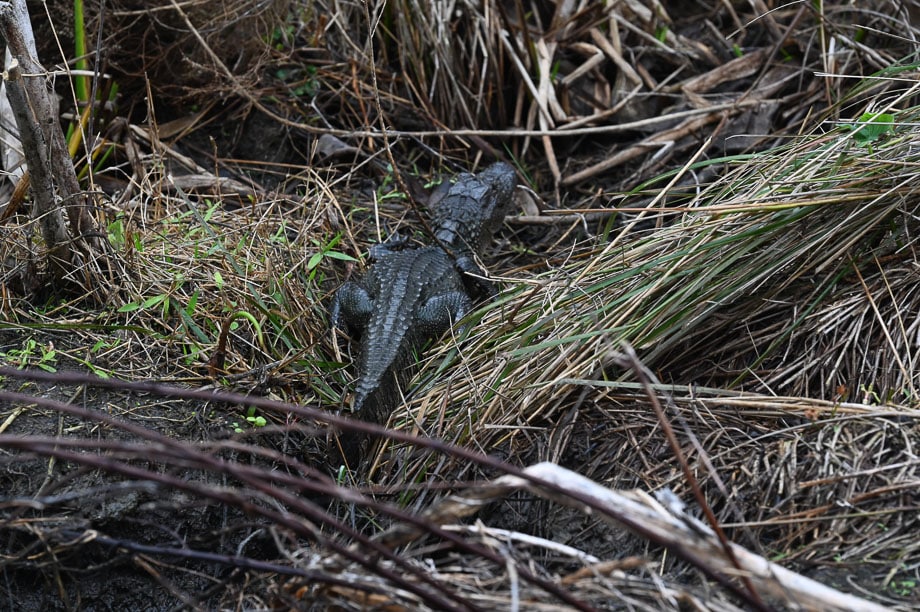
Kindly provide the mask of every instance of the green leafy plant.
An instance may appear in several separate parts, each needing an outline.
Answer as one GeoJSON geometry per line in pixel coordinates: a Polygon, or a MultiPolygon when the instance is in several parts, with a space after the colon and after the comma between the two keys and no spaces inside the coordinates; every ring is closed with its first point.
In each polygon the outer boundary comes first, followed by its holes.
{"type": "Polygon", "coordinates": [[[157,294],[159,295],[152,296],[140,302],[130,302],[123,305],[116,310],[121,313],[132,312],[138,310],[145,310],[157,307],[164,303],[164,317],[168,312],[168,294],[157,294]]]}
{"type": "Polygon", "coordinates": [[[390,199],[404,200],[406,197],[404,193],[400,191],[392,172],[392,168],[388,166],[389,172],[382,180],[380,185],[377,190],[377,200],[381,202],[390,199]]]}
{"type": "Polygon", "coordinates": [[[290,68],[280,68],[275,71],[275,76],[281,81],[289,85],[289,91],[296,97],[310,97],[314,96],[319,88],[319,82],[316,78],[317,68],[309,65],[304,67],[290,68]]]}
{"type": "Polygon", "coordinates": [[[57,353],[52,344],[45,345],[39,344],[34,338],[28,338],[23,344],[21,349],[12,349],[0,354],[0,359],[18,368],[32,367],[36,367],[49,372],[55,372],[57,371],[53,364],[57,362],[57,353]]]}
{"type": "Polygon", "coordinates": [[[911,597],[918,588],[918,580],[907,578],[907,579],[897,580],[893,580],[889,583],[888,588],[900,597],[911,597]]]}
{"type": "Polygon", "coordinates": [[[272,30],[269,41],[274,48],[279,51],[282,51],[291,47],[295,38],[295,26],[292,24],[284,24],[276,27],[272,30]]]}
{"type": "Polygon", "coordinates": [[[145,249],[139,233],[128,229],[123,217],[117,216],[106,226],[107,236],[111,245],[115,248],[120,250],[125,248],[130,243],[134,251],[141,252],[145,249]]]}
{"type": "Polygon", "coordinates": [[[319,250],[310,257],[307,263],[307,269],[309,272],[309,280],[314,281],[320,263],[325,259],[329,258],[344,261],[349,261],[353,262],[358,261],[353,257],[333,249],[341,242],[342,234],[337,234],[333,239],[324,244],[320,241],[316,239],[310,239],[319,250]]]}
{"type": "MultiPolygon", "coordinates": [[[[256,414],[256,407],[249,407],[245,417],[245,422],[249,424],[252,427],[265,427],[267,424],[267,420],[262,416],[256,414]]],[[[245,430],[239,422],[234,421],[231,424],[235,433],[243,433],[245,430]]]]}
{"type": "MultiPolygon", "coordinates": [[[[83,0],[74,0],[74,43],[76,59],[74,64],[78,70],[85,71],[89,68],[87,60],[84,11],[84,4],[83,0]]],[[[77,99],[82,102],[87,102],[90,96],[89,89],[89,77],[85,75],[77,75],[74,83],[77,99]]]]}
{"type": "Polygon", "coordinates": [[[250,407],[247,412],[246,421],[255,427],[262,427],[266,426],[267,422],[265,418],[256,414],[256,407],[250,407]]]}
{"type": "Polygon", "coordinates": [[[893,132],[894,130],[894,115],[887,113],[872,113],[868,112],[862,114],[855,123],[844,124],[844,128],[853,132],[853,138],[860,145],[869,147],[883,136],[893,132]]]}
{"type": "MultiPolygon", "coordinates": [[[[118,84],[108,79],[104,86],[93,91],[87,47],[85,25],[85,13],[84,0],[74,0],[73,30],[74,34],[74,66],[77,72],[73,77],[73,90],[78,109],[78,116],[68,127],[66,138],[70,155],[76,162],[78,152],[83,142],[83,136],[94,108],[94,103],[105,100],[111,103],[116,102],[118,91],[118,84]]],[[[83,179],[89,172],[91,165],[98,172],[117,148],[113,144],[100,139],[100,144],[93,146],[86,164],[79,169],[78,178],[83,179]]]]}

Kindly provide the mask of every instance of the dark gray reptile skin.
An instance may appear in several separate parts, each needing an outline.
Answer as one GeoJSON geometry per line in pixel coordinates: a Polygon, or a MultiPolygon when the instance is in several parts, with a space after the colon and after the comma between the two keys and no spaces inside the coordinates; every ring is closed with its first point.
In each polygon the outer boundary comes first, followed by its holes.
{"type": "Polygon", "coordinates": [[[394,251],[378,250],[382,255],[362,279],[345,283],[335,294],[332,309],[332,323],[360,338],[356,383],[352,406],[355,416],[376,423],[384,423],[400,400],[399,386],[407,380],[414,353],[425,341],[441,335],[470,310],[476,300],[495,295],[495,289],[489,281],[470,275],[484,276],[484,272],[474,261],[489,242],[509,210],[516,181],[514,169],[506,163],[495,163],[476,175],[461,174],[442,198],[432,204],[432,226],[439,244],[413,249],[394,251]]]}

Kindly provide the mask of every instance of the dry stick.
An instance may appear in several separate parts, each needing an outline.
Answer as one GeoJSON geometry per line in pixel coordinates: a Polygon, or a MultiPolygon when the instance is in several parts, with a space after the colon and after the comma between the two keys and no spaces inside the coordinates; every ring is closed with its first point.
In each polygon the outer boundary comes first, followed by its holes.
{"type": "MultiPolygon", "coordinates": [[[[22,370],[1,366],[0,376],[59,384],[84,384],[93,387],[143,392],[161,396],[245,405],[276,412],[288,412],[345,430],[387,437],[393,440],[418,445],[474,463],[492,468],[543,488],[569,504],[583,505],[672,550],[743,601],[749,601],[749,596],[723,574],[710,567],[698,550],[690,550],[678,539],[661,537],[660,533],[648,530],[640,518],[611,511],[609,507],[598,502],[597,497],[562,485],[555,479],[546,479],[529,468],[525,470],[478,452],[447,444],[435,438],[424,438],[316,409],[264,398],[221,391],[191,390],[154,382],[105,379],[85,373],[68,371],[51,373],[37,370],[22,370]]],[[[584,604],[556,586],[536,578],[535,582],[564,601],[580,609],[586,609],[584,604]]],[[[142,431],[158,440],[167,440],[171,446],[181,443],[127,422],[111,419],[118,426],[132,432],[142,431]]],[[[370,507],[382,508],[346,489],[337,489],[340,499],[357,501],[370,507]]],[[[809,588],[822,590],[838,596],[842,594],[813,581],[807,581],[809,588]]],[[[54,401],[18,394],[19,401],[48,402],[54,401]]],[[[107,415],[93,411],[84,411],[96,420],[106,421],[107,415]]],[[[75,414],[76,407],[54,403],[60,410],[75,414]]],[[[419,518],[407,515],[406,521],[413,524],[421,522],[419,518]]],[[[519,566],[517,570],[524,578],[532,575],[519,566]]],[[[11,393],[0,391],[0,399],[10,399],[11,393]]],[[[783,568],[769,564],[769,571],[775,573],[783,568]]],[[[425,524],[425,528],[437,534],[434,526],[425,524]]],[[[392,508],[385,508],[387,512],[399,517],[392,508]]],[[[873,610],[878,608],[864,607],[860,609],[873,610]]],[[[442,537],[453,541],[449,534],[442,537]]],[[[767,563],[761,557],[757,563],[767,563]]]]}
{"type": "MultiPolygon", "coordinates": [[[[473,515],[486,505],[507,497],[510,493],[524,489],[540,497],[586,513],[585,504],[600,511],[601,518],[671,550],[698,568],[744,601],[751,602],[727,577],[730,571],[717,571],[716,567],[726,563],[720,543],[704,525],[680,512],[669,511],[640,491],[617,491],[606,488],[578,474],[554,464],[543,462],[521,470],[524,477],[506,475],[487,483],[444,498],[423,512],[424,516],[440,525],[473,515]]],[[[885,612],[883,606],[841,592],[781,567],[733,543],[732,549],[744,573],[757,580],[763,590],[795,609],[873,612],[885,612]]],[[[406,525],[399,525],[376,537],[391,546],[403,545],[423,534],[406,525]]],[[[600,568],[596,565],[585,569],[596,573],[600,568]]]]}
{"type": "MultiPolygon", "coordinates": [[[[881,313],[875,300],[859,269],[858,265],[851,255],[848,256],[849,260],[854,272],[857,277],[876,318],[881,328],[887,342],[892,350],[892,354],[900,370],[905,384],[910,385],[912,395],[916,396],[916,391],[913,384],[913,379],[909,370],[905,365],[895,342],[894,341],[888,328],[889,327],[881,313]]],[[[884,275],[884,271],[876,259],[875,261],[881,272],[890,296],[890,288],[884,275]]],[[[898,312],[898,320],[901,324],[901,330],[904,336],[907,340],[907,335],[904,331],[903,324],[903,320],[898,312]]],[[[896,309],[898,305],[893,298],[896,309]]]]}
{"type": "Polygon", "coordinates": [[[702,109],[693,109],[620,124],[572,129],[546,130],[524,130],[520,129],[504,130],[461,129],[455,130],[418,130],[412,131],[388,130],[383,134],[372,130],[360,131],[345,129],[322,128],[292,121],[279,115],[267,107],[256,97],[238,82],[233,74],[207,44],[176,1],[171,0],[172,8],[177,11],[202,48],[233,86],[236,92],[271,119],[287,127],[317,134],[328,134],[337,136],[371,138],[404,137],[483,136],[495,136],[504,138],[565,137],[627,132],[659,124],[720,111],[737,109],[749,106],[755,106],[761,102],[733,102],[715,105],[702,109]]]}
{"type": "MultiPolygon", "coordinates": [[[[162,455],[184,459],[191,466],[233,476],[257,491],[297,509],[313,521],[325,523],[400,566],[404,565],[403,559],[308,503],[301,496],[294,496],[271,485],[279,483],[335,497],[343,501],[362,505],[387,514],[452,543],[459,548],[480,556],[504,568],[508,560],[486,548],[470,543],[458,536],[415,516],[365,497],[349,489],[331,484],[331,479],[322,474],[318,483],[282,473],[273,473],[270,479],[258,468],[226,463],[207,454],[199,454],[182,442],[130,422],[121,420],[101,412],[86,409],[53,400],[0,390],[0,399],[12,403],[32,403],[85,419],[98,421],[121,429],[158,444],[162,455]]],[[[263,405],[259,398],[230,393],[193,391],[173,388],[168,394],[193,399],[247,404],[270,409],[284,406],[289,411],[316,419],[328,420],[326,412],[269,400],[269,405],[263,405]]],[[[589,610],[589,606],[551,581],[538,577],[524,567],[516,567],[517,573],[526,580],[579,610],[589,610]]],[[[27,450],[37,445],[40,439],[0,435],[0,448],[7,446],[27,450]]],[[[362,562],[363,557],[354,555],[330,539],[324,543],[343,557],[360,564],[373,572],[376,566],[362,562]]],[[[333,421],[355,425],[352,429],[386,432],[383,427],[328,414],[333,421]]],[[[110,444],[98,441],[63,440],[54,442],[59,446],[89,445],[94,448],[115,448],[110,444]]],[[[519,471],[496,460],[463,449],[462,454],[494,466],[504,466],[506,471],[519,471]]],[[[88,377],[92,381],[118,389],[140,388],[134,383],[88,377]]],[[[418,574],[413,566],[402,568],[440,589],[440,584],[431,581],[426,574],[418,574]]],[[[420,443],[427,442],[413,436],[394,431],[392,437],[420,443]]],[[[175,487],[174,481],[165,482],[157,474],[150,472],[149,480],[175,487]]],[[[447,450],[452,448],[437,440],[428,440],[426,445],[447,450]]],[[[18,372],[18,379],[26,373],[2,366],[0,374],[18,372]]],[[[54,378],[87,377],[80,373],[68,373],[54,378]]],[[[280,456],[261,450],[259,454],[280,460],[280,456]]],[[[124,470],[115,464],[112,469],[124,474],[124,470]]],[[[180,489],[197,492],[193,485],[180,489]]],[[[149,444],[146,448],[146,456],[152,456],[149,444]]],[[[71,460],[84,461],[85,456],[81,455],[71,460]]],[[[296,469],[308,468],[302,464],[295,464],[296,469]]],[[[306,537],[321,538],[309,532],[306,537]]],[[[459,597],[445,590],[448,597],[459,597]]],[[[162,390],[170,387],[153,384],[162,390]]],[[[41,378],[43,373],[32,372],[41,378]]],[[[106,466],[93,464],[102,469],[106,466]]],[[[284,462],[292,465],[285,457],[284,462]]]]}
{"type": "Polygon", "coordinates": [[[12,410],[9,416],[5,419],[3,423],[0,423],[0,434],[2,434],[16,419],[22,412],[26,410],[27,407],[21,406],[12,410]]]}
{"type": "MultiPolygon", "coordinates": [[[[368,24],[368,43],[373,93],[382,135],[384,148],[399,189],[405,194],[408,203],[419,219],[425,232],[434,240],[441,244],[435,233],[429,224],[425,216],[421,214],[419,207],[403,178],[395,159],[390,144],[385,117],[380,100],[380,94],[376,72],[376,64],[373,49],[373,37],[378,23],[372,22],[369,10],[369,2],[364,1],[365,14],[368,24]]],[[[449,254],[450,251],[440,244],[449,254]]]]}
{"type": "Polygon", "coordinates": [[[750,597],[750,603],[760,610],[770,610],[762,600],[749,577],[742,569],[734,553],[732,546],[707,502],[683,452],[668,418],[651,387],[650,375],[630,345],[624,343],[624,351],[619,360],[622,366],[630,368],[643,387],[655,412],[673,452],[677,458],[685,477],[693,492],[698,504],[703,511],[711,527],[717,536],[728,559],[737,569],[750,597]]]}
{"type": "MultiPolygon", "coordinates": [[[[675,551],[725,586],[726,580],[725,573],[716,571],[712,566],[714,558],[719,560],[720,545],[704,527],[690,517],[653,509],[653,504],[645,500],[645,495],[628,494],[608,489],[580,475],[553,464],[542,463],[524,469],[528,480],[549,483],[552,489],[537,493],[566,506],[577,508],[584,498],[591,500],[591,507],[601,509],[604,518],[611,517],[640,535],[675,551]],[[554,491],[560,488],[566,490],[563,496],[554,491]],[[637,502],[636,497],[641,499],[646,503],[637,502]]],[[[841,592],[781,567],[739,546],[731,544],[734,555],[739,560],[745,574],[755,577],[763,589],[784,602],[789,609],[826,610],[853,612],[884,612],[887,608],[866,600],[841,592]]],[[[533,485],[512,476],[505,476],[496,480],[494,484],[536,491],[533,485]]],[[[736,587],[730,583],[729,589],[738,594],[736,587]]]]}
{"type": "MultiPolygon", "coordinates": [[[[110,547],[114,550],[122,549],[139,554],[168,556],[211,563],[216,563],[227,566],[305,578],[316,582],[343,585],[354,586],[354,582],[333,577],[327,573],[305,570],[292,566],[287,566],[236,555],[226,555],[195,550],[187,548],[179,548],[164,546],[147,545],[130,540],[111,538],[96,532],[91,535],[91,541],[110,547]]],[[[64,529],[57,533],[70,542],[86,536],[84,533],[73,530],[64,529]]]]}
{"type": "MultiPolygon", "coordinates": [[[[251,489],[261,490],[274,500],[294,506],[313,521],[322,521],[339,532],[347,535],[414,576],[451,599],[457,600],[457,605],[453,605],[445,598],[425,590],[396,573],[377,563],[377,558],[337,543],[334,539],[325,537],[288,512],[254,504],[241,494],[231,489],[208,487],[179,477],[115,461],[106,456],[66,451],[66,447],[87,445],[107,447],[98,441],[66,440],[53,439],[44,446],[39,438],[8,435],[0,435],[0,447],[13,448],[66,460],[137,479],[158,483],[176,489],[199,495],[240,509],[249,515],[258,515],[329,548],[334,552],[418,596],[440,609],[475,608],[431,579],[425,572],[420,572],[401,557],[318,509],[301,497],[292,495],[272,487],[261,470],[253,477],[247,478],[244,466],[234,465],[208,455],[200,455],[196,463],[190,449],[178,447],[178,441],[171,441],[178,451],[184,451],[194,466],[226,474],[237,478],[251,489]]],[[[75,412],[72,406],[44,398],[34,398],[33,403],[39,399],[41,404],[65,412],[75,412]]],[[[110,420],[112,424],[124,426],[131,424],[113,419],[98,419],[105,415],[90,414],[93,419],[110,420]]],[[[13,401],[18,394],[0,391],[0,396],[13,401]]],[[[146,445],[146,457],[155,457],[155,448],[146,445]]],[[[168,437],[148,431],[148,435],[168,441],[168,437]]],[[[132,425],[126,429],[144,429],[132,425]]],[[[144,449],[139,446],[137,454],[144,449]]]]}
{"type": "MultiPolygon", "coordinates": [[[[572,186],[613,168],[646,153],[651,148],[656,148],[684,137],[698,130],[715,121],[724,119],[731,109],[724,110],[720,113],[711,109],[707,116],[688,118],[675,127],[652,135],[633,145],[605,159],[566,177],[561,180],[561,186],[572,186]]],[[[707,141],[713,140],[711,134],[707,141]]]]}
{"type": "MultiPolygon", "coordinates": [[[[29,110],[33,108],[43,114],[41,101],[30,99],[23,82],[23,75],[18,61],[14,58],[4,76],[10,101],[19,129],[24,152],[29,169],[30,183],[34,198],[32,216],[39,223],[43,239],[49,250],[48,257],[53,277],[58,280],[63,279],[69,270],[69,264],[72,257],[62,209],[56,202],[48,148],[40,126],[40,121],[29,110]]],[[[0,16],[5,24],[7,20],[4,6],[0,3],[0,16]]],[[[10,28],[4,25],[4,34],[9,41],[10,28]]]]}
{"type": "MultiPolygon", "coordinates": [[[[672,521],[656,530],[648,527],[645,516],[619,510],[621,505],[622,494],[600,487],[586,478],[554,465],[541,464],[523,469],[473,451],[444,443],[436,439],[419,437],[315,409],[263,398],[219,391],[190,390],[146,381],[133,382],[105,379],[79,372],[61,372],[27,371],[0,366],[0,376],[59,384],[83,384],[95,387],[148,393],[161,396],[248,405],[272,411],[287,412],[350,430],[387,436],[392,439],[423,446],[501,471],[510,476],[499,479],[498,483],[506,483],[507,477],[516,477],[528,488],[540,487],[560,503],[583,510],[588,508],[669,549],[698,568],[744,602],[749,597],[723,574],[710,567],[707,559],[714,552],[703,543],[689,541],[690,532],[683,523],[672,521]],[[563,472],[567,475],[563,482],[558,475],[563,472]]],[[[876,612],[884,610],[881,606],[840,592],[778,566],[737,546],[733,546],[736,553],[776,596],[789,598],[787,591],[791,592],[799,599],[809,601],[816,607],[831,605],[838,610],[862,610],[876,612]]],[[[170,446],[181,445],[175,440],[97,411],[90,411],[66,405],[61,410],[73,414],[86,414],[97,420],[114,423],[128,431],[139,431],[150,439],[166,440],[170,446]]],[[[359,495],[347,489],[340,489],[343,500],[360,499],[359,495]]],[[[31,403],[54,401],[17,394],[31,403]]],[[[420,523],[421,519],[407,514],[407,523],[420,523]]],[[[570,602],[573,598],[565,591],[560,598],[570,602]]],[[[7,398],[8,392],[0,392],[0,397],[7,398]]],[[[361,500],[371,506],[377,502],[361,500]]],[[[519,574],[524,575],[523,568],[518,568],[519,574]]]]}

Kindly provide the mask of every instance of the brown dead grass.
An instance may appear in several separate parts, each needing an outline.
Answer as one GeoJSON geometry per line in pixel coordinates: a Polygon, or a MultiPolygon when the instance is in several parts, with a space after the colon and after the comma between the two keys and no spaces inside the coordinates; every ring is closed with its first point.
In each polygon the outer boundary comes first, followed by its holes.
{"type": "MultiPolygon", "coordinates": [[[[111,139],[119,149],[106,177],[117,185],[101,213],[117,252],[129,268],[107,310],[70,302],[41,309],[6,288],[2,298],[5,362],[28,342],[55,349],[57,369],[91,368],[118,378],[167,381],[207,389],[222,386],[335,411],[348,387],[348,358],[326,330],[324,304],[341,279],[359,269],[337,257],[360,254],[377,233],[416,222],[395,184],[416,193],[435,168],[469,168],[483,157],[510,157],[538,195],[487,259],[506,287],[500,300],[477,313],[470,338],[443,341],[425,358],[408,402],[393,415],[392,426],[504,457],[517,466],[554,461],[612,489],[669,490],[691,504],[695,480],[722,529],[738,544],[799,571],[851,574],[854,584],[825,577],[834,586],[907,609],[916,598],[918,509],[917,294],[916,90],[914,2],[824,3],[821,15],[805,4],[636,2],[431,5],[429,11],[405,0],[393,3],[313,2],[295,11],[289,3],[227,2],[212,12],[199,2],[163,6],[150,18],[123,1],[107,22],[111,39],[142,41],[138,55],[112,61],[128,91],[146,67],[157,102],[154,118],[196,101],[204,112],[154,126],[135,121],[111,139]],[[186,145],[223,123],[242,123],[259,113],[305,153],[284,166],[186,145]],[[653,385],[693,475],[682,472],[644,389],[618,359],[627,340],[661,381],[653,385]],[[867,145],[842,126],[869,111],[893,114],[893,129],[867,145]],[[184,79],[157,76],[178,68],[184,79]]],[[[407,587],[427,577],[435,594],[467,607],[560,604],[537,577],[586,605],[732,610],[755,602],[705,581],[685,563],[582,512],[517,492],[471,528],[452,518],[423,524],[428,534],[379,564],[360,563],[342,550],[350,538],[361,560],[381,553],[345,528],[412,523],[398,508],[419,517],[445,490],[465,491],[471,481],[499,476],[501,468],[451,454],[421,455],[404,441],[383,445],[365,488],[338,489],[315,473],[303,439],[317,434],[307,417],[264,409],[271,433],[249,429],[240,439],[259,443],[241,450],[232,440],[180,450],[158,439],[145,456],[170,467],[230,479],[185,492],[230,508],[243,508],[284,531],[275,563],[325,587],[297,590],[271,570],[239,566],[244,575],[215,600],[260,605],[383,605],[438,606],[407,587]],[[285,481],[273,467],[281,463],[309,485],[285,481]],[[319,495],[358,504],[312,507],[319,495]],[[446,524],[459,535],[466,549],[435,529],[446,524]],[[384,510],[358,493],[395,503],[384,510]]],[[[125,476],[141,447],[109,448],[85,434],[67,460],[125,476]]],[[[28,219],[20,215],[4,223],[3,260],[36,251],[28,219]]],[[[224,431],[247,414],[241,402],[224,412],[200,411],[204,431],[224,431]]],[[[164,489],[180,487],[153,468],[147,477],[164,489]]],[[[42,458],[60,451],[47,439],[31,451],[42,458]]],[[[63,507],[48,502],[46,516],[59,517],[63,507]]],[[[21,363],[41,365],[35,348],[21,363]]],[[[22,449],[9,441],[9,460],[22,449]]]]}

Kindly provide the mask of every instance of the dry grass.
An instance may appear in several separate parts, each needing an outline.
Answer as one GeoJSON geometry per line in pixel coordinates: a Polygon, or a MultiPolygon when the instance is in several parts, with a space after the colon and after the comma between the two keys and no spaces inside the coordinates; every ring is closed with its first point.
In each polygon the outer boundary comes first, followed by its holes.
{"type": "MultiPolygon", "coordinates": [[[[757,604],[739,580],[715,589],[688,563],[616,528],[534,489],[518,489],[478,513],[479,526],[423,514],[446,492],[476,492],[471,483],[515,470],[468,454],[420,454],[404,437],[384,445],[370,474],[339,473],[337,483],[318,471],[311,439],[327,431],[315,413],[237,398],[228,404],[206,399],[213,388],[227,388],[335,412],[352,373],[326,325],[325,302],[375,235],[400,226],[419,227],[400,187],[416,194],[435,168],[469,168],[480,156],[511,156],[543,200],[512,221],[487,263],[504,280],[502,298],[474,313],[469,337],[446,339],[426,353],[406,403],[390,421],[397,431],[433,436],[525,466],[551,460],[616,490],[671,491],[690,504],[697,483],[715,518],[735,543],[837,587],[907,609],[917,597],[920,419],[916,282],[920,152],[913,2],[823,3],[823,15],[800,3],[745,15],[762,3],[713,3],[683,14],[676,3],[553,4],[433,3],[429,12],[408,0],[395,3],[312,2],[296,12],[285,2],[225,4],[221,14],[163,9],[154,26],[185,29],[171,51],[182,51],[203,81],[160,83],[154,91],[189,101],[206,81],[213,104],[218,94],[233,98],[231,124],[256,114],[308,141],[309,152],[296,163],[266,165],[182,145],[215,126],[211,114],[153,126],[134,122],[119,133],[114,161],[99,177],[120,184],[100,212],[113,248],[125,268],[105,309],[79,301],[37,304],[14,293],[10,268],[4,268],[0,356],[6,365],[89,370],[114,378],[179,383],[203,393],[158,407],[140,399],[179,391],[155,387],[112,390],[105,406],[120,419],[97,426],[41,396],[58,390],[26,387],[40,410],[2,412],[5,461],[52,457],[144,484],[179,521],[191,498],[241,512],[227,539],[244,552],[219,562],[238,571],[233,585],[214,577],[207,594],[224,605],[323,604],[481,607],[570,605],[732,610],[757,604]],[[362,534],[420,521],[427,536],[382,552],[362,534]],[[633,346],[655,377],[651,394],[622,363],[623,342],[633,346]],[[683,472],[652,408],[652,396],[661,400],[691,472],[683,472]],[[265,527],[275,544],[262,558],[244,545],[265,527]],[[228,36],[247,32],[253,47],[228,54],[228,36]],[[282,574],[324,586],[299,592],[282,574]],[[890,115],[890,123],[867,127],[865,113],[890,115]],[[324,132],[342,140],[325,150],[315,137],[324,132]],[[28,417],[64,416],[30,429],[28,417]],[[53,436],[67,422],[66,447],[53,436]]],[[[44,503],[43,516],[60,518],[79,492],[66,499],[44,487],[12,499],[5,528],[32,535],[30,495],[44,503]]],[[[150,550],[116,541],[131,562],[225,549],[217,536],[197,547],[166,538],[150,550]]],[[[3,262],[36,252],[31,223],[21,214],[3,222],[3,262]]],[[[83,544],[68,528],[47,528],[58,551],[79,555],[83,544]]],[[[63,385],[72,404],[92,384],[74,379],[63,385]]],[[[148,24],[125,3],[115,16],[139,27],[148,24]]]]}
{"type": "MultiPolygon", "coordinates": [[[[661,385],[657,391],[671,403],[670,417],[680,424],[681,442],[719,520],[741,542],[795,564],[870,567],[881,582],[916,564],[918,462],[914,455],[919,437],[916,358],[915,243],[918,216],[916,123],[920,109],[912,107],[896,115],[894,130],[869,148],[855,140],[852,132],[833,127],[739,165],[679,209],[649,208],[649,213],[665,219],[664,226],[651,232],[622,231],[587,255],[578,255],[557,270],[523,280],[484,316],[477,334],[458,347],[463,361],[448,369],[459,353],[449,344],[430,357],[441,382],[419,399],[409,428],[490,452],[498,450],[524,464],[553,460],[616,488],[669,488],[688,499],[688,481],[678,469],[644,393],[616,363],[621,341],[641,347],[646,364],[675,385],[661,385]]],[[[460,463],[410,469],[431,482],[469,469],[460,463]]],[[[915,93],[909,86],[891,107],[915,93]]]]}

